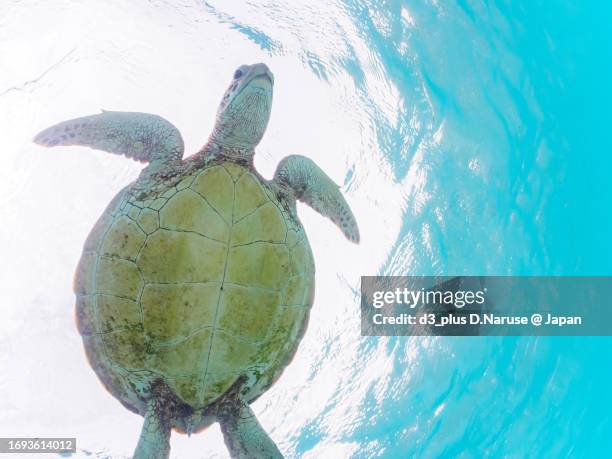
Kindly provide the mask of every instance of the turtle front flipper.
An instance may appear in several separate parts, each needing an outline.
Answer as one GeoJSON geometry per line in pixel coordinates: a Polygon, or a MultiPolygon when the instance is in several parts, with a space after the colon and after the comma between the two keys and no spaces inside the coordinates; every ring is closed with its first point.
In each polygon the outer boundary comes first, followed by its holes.
{"type": "Polygon", "coordinates": [[[240,398],[235,398],[230,402],[226,402],[218,415],[219,420],[226,445],[230,452],[231,457],[235,459],[282,459],[283,457],[275,443],[265,431],[259,423],[249,405],[240,398]]]}
{"type": "Polygon", "coordinates": [[[176,127],[162,117],[146,113],[105,111],[99,114],[68,120],[45,129],[34,138],[34,142],[40,145],[48,147],[59,145],[80,145],[117,154],[121,154],[141,162],[146,162],[156,165],[169,163],[181,160],[184,150],[184,144],[180,133],[176,127]]]}
{"type": "Polygon", "coordinates": [[[278,183],[289,187],[297,199],[307,204],[315,210],[333,221],[350,241],[358,243],[360,238],[358,226],[352,211],[341,193],[338,186],[309,158],[298,155],[291,155],[280,161],[273,179],[278,183]]]}

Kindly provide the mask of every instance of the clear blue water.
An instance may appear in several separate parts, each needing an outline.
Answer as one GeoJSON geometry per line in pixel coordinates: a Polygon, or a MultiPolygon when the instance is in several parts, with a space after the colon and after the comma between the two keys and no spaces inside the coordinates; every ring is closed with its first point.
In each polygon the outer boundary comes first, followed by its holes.
{"type": "MultiPolygon", "coordinates": [[[[424,114],[426,122],[451,124],[457,138],[468,137],[471,143],[459,140],[427,153],[437,180],[435,205],[443,209],[443,223],[436,222],[432,208],[424,210],[417,221],[407,214],[396,251],[400,252],[402,239],[427,223],[437,227],[439,264],[434,271],[451,274],[566,275],[607,275],[611,273],[610,219],[612,148],[609,129],[612,73],[612,35],[609,26],[610,5],[581,2],[462,2],[448,2],[438,10],[426,2],[408,2],[418,16],[427,15],[431,20],[414,31],[404,30],[397,13],[398,3],[387,11],[393,33],[390,40],[380,36],[365,5],[355,8],[355,16],[385,64],[387,75],[397,81],[409,101],[414,90],[413,75],[420,75],[434,97],[436,109],[424,114]],[[487,160],[490,177],[485,181],[464,175],[468,155],[487,160]],[[406,39],[417,45],[413,62],[398,52],[398,42],[406,39]],[[489,232],[491,221],[501,222],[502,236],[489,232]],[[546,150],[547,161],[537,159],[546,150]]],[[[605,457],[610,451],[612,361],[609,338],[445,338],[437,342],[445,352],[422,356],[420,377],[396,391],[385,403],[370,410],[378,421],[359,430],[355,438],[364,445],[357,458],[381,451],[380,457],[482,457],[605,457]],[[406,432],[405,427],[444,403],[446,409],[422,431],[406,432]],[[368,451],[367,440],[377,438],[379,447],[368,451]]],[[[404,141],[407,118],[400,127],[381,126],[381,136],[398,175],[405,173],[403,163],[415,153],[404,141]]],[[[394,377],[403,378],[402,337],[388,342],[388,352],[395,356],[394,377]]],[[[410,272],[429,271],[427,253],[422,253],[422,265],[410,272]]],[[[382,272],[400,274],[390,262],[382,272]]],[[[364,352],[376,343],[374,339],[363,342],[364,352]]]]}
{"type": "MultiPolygon", "coordinates": [[[[191,152],[202,144],[211,128],[215,107],[236,65],[265,60],[276,74],[275,99],[271,123],[255,163],[269,177],[282,156],[299,152],[311,156],[341,184],[361,223],[362,246],[345,246],[333,228],[303,207],[299,208],[317,260],[317,296],[308,332],[294,361],[277,384],[255,406],[255,411],[287,457],[321,458],[494,457],[607,457],[612,449],[611,339],[598,337],[554,338],[364,338],[359,335],[358,304],[359,275],[461,274],[472,275],[611,275],[612,147],[609,110],[612,103],[612,3],[570,1],[490,1],[478,0],[223,2],[217,1],[84,2],[31,0],[0,3],[0,118],[5,153],[0,156],[0,236],[7,239],[0,278],[5,320],[0,323],[0,362],[6,371],[0,377],[0,434],[77,435],[80,457],[129,457],[142,423],[103,391],[86,362],[72,320],[71,278],[85,236],[112,195],[137,175],[139,166],[120,158],[87,150],[40,151],[29,141],[35,132],[56,121],[105,109],[147,111],[164,115],[179,126],[191,152]],[[58,410],[58,399],[72,401],[58,410]]],[[[228,457],[217,427],[195,437],[172,436],[172,457],[228,457]]]]}

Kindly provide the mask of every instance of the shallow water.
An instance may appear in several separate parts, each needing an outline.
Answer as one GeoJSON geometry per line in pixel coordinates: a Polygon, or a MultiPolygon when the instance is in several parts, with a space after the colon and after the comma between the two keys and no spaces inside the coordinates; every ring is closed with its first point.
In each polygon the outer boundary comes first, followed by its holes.
{"type": "MultiPolygon", "coordinates": [[[[203,145],[212,127],[216,106],[235,68],[242,63],[266,62],[275,74],[275,98],[270,126],[257,151],[256,167],[269,178],[282,157],[296,152],[311,157],[341,185],[361,225],[362,243],[357,247],[346,242],[334,226],[303,205],[298,209],[310,238],[317,264],[317,293],[309,328],[294,361],[276,385],[253,405],[261,421],[288,457],[325,458],[483,457],[597,457],[610,448],[610,340],[605,338],[361,338],[359,329],[358,296],[360,275],[386,274],[611,275],[609,168],[612,164],[609,126],[612,36],[606,27],[612,8],[565,1],[546,2],[426,1],[273,2],[113,1],[5,1],[0,4],[0,210],[2,253],[0,268],[0,431],[1,435],[77,436],[80,457],[129,457],[143,422],[105,392],[88,366],[73,321],[72,275],[86,234],[114,194],[137,176],[141,166],[124,158],[80,148],[40,149],[29,141],[36,131],[58,121],[107,109],[158,113],[180,127],[189,153],[203,145]]],[[[228,457],[217,425],[192,438],[174,434],[171,457],[228,457]]]]}

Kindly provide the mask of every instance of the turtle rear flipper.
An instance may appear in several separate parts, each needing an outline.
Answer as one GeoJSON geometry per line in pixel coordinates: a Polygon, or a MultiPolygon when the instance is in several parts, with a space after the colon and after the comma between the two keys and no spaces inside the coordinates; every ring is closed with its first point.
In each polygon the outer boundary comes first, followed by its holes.
{"type": "Polygon", "coordinates": [[[156,166],[180,161],[184,151],[184,144],[180,133],[176,127],[160,116],[145,113],[131,112],[104,111],[99,114],[68,120],[57,124],[42,131],[33,139],[35,143],[48,147],[59,145],[81,145],[112,153],[121,154],[141,162],[146,162],[156,166]]]}
{"type": "Polygon", "coordinates": [[[163,400],[153,395],[147,402],[144,422],[139,440],[134,454],[133,459],[166,459],[169,457],[170,447],[169,441],[171,432],[170,417],[163,400]]]}
{"type": "Polygon", "coordinates": [[[259,423],[249,405],[240,398],[236,398],[231,406],[227,403],[219,416],[219,420],[222,432],[227,446],[230,452],[231,457],[237,459],[282,459],[283,456],[274,442],[259,423]]]}

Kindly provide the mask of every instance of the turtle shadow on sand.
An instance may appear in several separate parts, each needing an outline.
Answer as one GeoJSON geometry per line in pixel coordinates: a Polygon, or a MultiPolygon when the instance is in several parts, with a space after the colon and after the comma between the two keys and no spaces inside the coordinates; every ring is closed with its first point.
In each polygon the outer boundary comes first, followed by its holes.
{"type": "Polygon", "coordinates": [[[134,458],[168,458],[171,429],[192,433],[219,421],[229,453],[236,458],[283,457],[277,447],[258,422],[249,404],[269,388],[290,362],[305,331],[314,293],[314,262],[306,234],[295,212],[298,199],[333,221],[353,243],[360,241],[356,221],[338,186],[309,158],[293,155],[282,159],[271,181],[265,180],[253,167],[253,154],[269,122],[274,76],[263,63],[238,67],[218,109],[215,127],[207,143],[199,152],[183,161],[184,143],[176,127],[157,115],[129,112],[106,112],[62,122],[39,133],[33,141],[43,146],[80,145],[119,154],[148,164],[135,182],[120,191],[94,226],[86,242],[75,277],[77,323],[90,364],[107,389],[127,408],[145,417],[134,458]]]}

